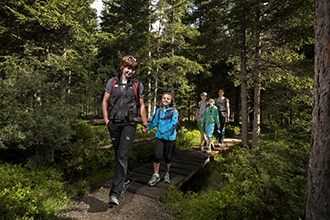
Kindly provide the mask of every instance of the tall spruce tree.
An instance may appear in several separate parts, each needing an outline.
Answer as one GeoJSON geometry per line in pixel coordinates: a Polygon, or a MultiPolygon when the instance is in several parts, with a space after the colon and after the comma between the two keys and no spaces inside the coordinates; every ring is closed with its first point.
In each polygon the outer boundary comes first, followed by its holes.
{"type": "Polygon", "coordinates": [[[308,171],[308,182],[307,187],[305,220],[330,219],[329,206],[330,187],[329,189],[330,179],[328,175],[329,155],[330,139],[329,137],[330,127],[329,123],[330,119],[330,88],[329,55],[328,46],[330,42],[329,29],[330,31],[330,6],[328,2],[319,0],[315,0],[315,53],[315,67],[314,86],[312,128],[312,138],[308,171]]]}
{"type": "Polygon", "coordinates": [[[167,0],[160,0],[157,4],[157,21],[159,22],[157,34],[157,40],[156,47],[153,51],[152,56],[155,61],[154,71],[155,69],[154,80],[159,83],[153,87],[155,92],[155,97],[159,96],[156,92],[157,90],[161,93],[168,90],[174,94],[182,117],[188,118],[189,120],[192,113],[191,104],[191,95],[195,89],[195,85],[191,84],[188,77],[201,73],[203,69],[201,65],[187,56],[185,56],[190,48],[189,40],[195,37],[198,33],[194,27],[189,24],[185,24],[183,21],[188,12],[190,1],[182,0],[169,1],[167,0]]]}

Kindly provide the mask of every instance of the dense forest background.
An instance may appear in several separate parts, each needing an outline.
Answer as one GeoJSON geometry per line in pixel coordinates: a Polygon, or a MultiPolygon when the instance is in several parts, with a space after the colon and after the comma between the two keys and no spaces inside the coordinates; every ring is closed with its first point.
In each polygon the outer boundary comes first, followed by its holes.
{"type": "Polygon", "coordinates": [[[268,122],[279,124],[298,125],[309,131],[311,122],[313,75],[313,1],[297,0],[262,1],[258,0],[238,1],[229,0],[223,1],[127,1],[123,0],[105,1],[99,23],[97,19],[96,10],[91,7],[92,1],[81,0],[69,1],[37,1],[33,0],[21,1],[4,0],[0,3],[1,15],[0,19],[1,33],[0,51],[1,61],[0,68],[1,76],[0,149],[16,148],[26,149],[40,156],[40,160],[52,160],[55,151],[67,148],[74,134],[70,122],[83,117],[101,117],[100,104],[106,83],[110,77],[116,75],[121,57],[126,54],[131,54],[138,58],[140,67],[136,76],[141,79],[146,88],[146,101],[148,116],[151,117],[163,91],[173,91],[182,120],[194,120],[196,104],[202,91],[207,91],[210,97],[217,97],[218,88],[225,88],[225,96],[231,100],[232,119],[236,125],[242,123],[243,129],[247,122],[246,112],[249,105],[257,108],[257,125],[268,122]]]}
{"type": "MultiPolygon", "coordinates": [[[[0,159],[7,162],[24,163],[27,167],[52,166],[65,163],[66,167],[75,166],[80,156],[70,160],[62,161],[69,155],[80,155],[88,143],[79,139],[84,135],[92,138],[92,134],[77,129],[80,119],[101,118],[101,102],[105,86],[109,78],[117,74],[122,56],[130,54],[136,57],[139,63],[139,68],[136,75],[144,84],[146,91],[145,101],[148,117],[152,117],[160,97],[164,91],[170,91],[174,93],[181,120],[189,122],[195,120],[196,103],[200,98],[199,94],[205,90],[210,97],[217,98],[219,88],[224,88],[226,97],[230,98],[231,108],[231,124],[241,127],[243,145],[259,148],[262,129],[267,127],[277,141],[277,128],[288,127],[298,133],[311,134],[311,123],[314,65],[314,0],[272,0],[268,1],[254,0],[170,0],[149,1],[145,0],[103,0],[103,8],[99,19],[91,0],[55,0],[51,1],[33,0],[1,0],[0,5],[0,31],[1,35],[0,48],[0,107],[0,159]],[[254,106],[255,111],[253,144],[247,142],[247,109],[254,106]]],[[[100,140],[93,140],[99,144],[100,140]]]]}

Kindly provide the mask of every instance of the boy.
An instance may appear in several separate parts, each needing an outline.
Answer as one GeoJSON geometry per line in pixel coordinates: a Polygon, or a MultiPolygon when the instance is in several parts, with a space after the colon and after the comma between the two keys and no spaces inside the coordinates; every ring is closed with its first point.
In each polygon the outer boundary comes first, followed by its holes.
{"type": "Polygon", "coordinates": [[[205,131],[206,135],[208,139],[207,147],[206,152],[211,152],[211,146],[215,146],[214,145],[212,141],[212,138],[215,126],[217,125],[218,130],[220,128],[220,124],[218,110],[216,106],[214,106],[214,99],[210,98],[208,104],[208,106],[205,110],[202,119],[202,125],[205,131]]]}

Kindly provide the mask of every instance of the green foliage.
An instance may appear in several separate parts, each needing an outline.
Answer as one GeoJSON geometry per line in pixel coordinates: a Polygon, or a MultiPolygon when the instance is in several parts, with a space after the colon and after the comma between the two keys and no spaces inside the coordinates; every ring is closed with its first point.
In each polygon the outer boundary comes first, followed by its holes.
{"type": "Polygon", "coordinates": [[[60,171],[50,168],[41,168],[37,170],[30,170],[18,165],[4,164],[0,162],[0,173],[1,177],[0,186],[1,190],[0,195],[0,217],[6,219],[49,219],[55,216],[61,206],[62,206],[69,202],[70,198],[69,194],[66,191],[67,183],[63,181],[60,171]]]}
{"type": "Polygon", "coordinates": [[[233,125],[235,124],[226,124],[225,132],[225,136],[228,137],[234,137],[238,135],[239,133],[240,135],[241,130],[242,129],[238,126],[233,125]]]}
{"type": "MultiPolygon", "coordinates": [[[[210,95],[217,95],[218,86],[225,82],[226,91],[233,91],[237,74],[240,70],[237,56],[241,50],[240,28],[246,27],[246,50],[248,77],[254,74],[255,34],[260,33],[265,37],[261,43],[261,60],[260,64],[262,89],[261,104],[262,136],[269,141],[262,143],[261,151],[249,151],[236,148],[209,167],[215,172],[203,172],[203,193],[174,193],[180,202],[184,203],[187,197],[191,210],[174,202],[178,211],[177,215],[192,218],[197,210],[196,218],[202,219],[206,216],[216,219],[227,218],[238,219],[242,212],[249,218],[254,215],[267,218],[287,219],[300,217],[303,189],[308,152],[306,146],[309,142],[312,104],[313,68],[313,1],[274,1],[261,5],[253,1],[199,1],[193,2],[181,0],[171,2],[159,1],[155,7],[150,7],[150,1],[131,2],[127,4],[123,1],[105,1],[100,32],[97,33],[95,15],[89,1],[82,0],[24,1],[3,0],[0,4],[1,13],[0,30],[2,40],[0,44],[0,156],[11,150],[28,161],[27,166],[32,170],[30,176],[39,181],[38,176],[33,173],[41,165],[56,167],[63,171],[65,180],[71,180],[67,189],[73,197],[84,195],[90,190],[90,186],[111,178],[114,165],[114,153],[110,150],[100,151],[97,147],[110,144],[110,138],[106,126],[92,127],[87,122],[75,121],[79,116],[100,115],[100,98],[107,80],[116,72],[122,55],[132,53],[139,59],[139,76],[146,86],[150,82],[146,102],[152,100],[154,90],[160,92],[170,90],[175,93],[177,107],[183,119],[189,119],[195,110],[195,102],[201,91],[207,89],[210,95]],[[149,31],[149,25],[159,19],[162,29],[149,31]],[[287,123],[289,132],[281,130],[287,123]],[[210,207],[215,203],[218,213],[210,207]],[[205,190],[207,186],[211,188],[209,193],[205,190]],[[196,199],[202,199],[202,206],[196,199]],[[246,17],[247,10],[252,16],[246,17]]],[[[16,200],[22,202],[23,209],[19,207],[17,213],[25,218],[40,218],[54,211],[53,203],[63,204],[41,196],[48,194],[38,192],[38,198],[33,198],[31,191],[37,187],[28,185],[26,178],[17,173],[29,173],[27,169],[18,166],[14,168],[5,168],[16,180],[5,182],[12,177],[5,174],[1,184],[3,200],[9,204],[1,204],[4,216],[15,218],[16,200]],[[7,209],[11,203],[14,211],[7,209]]],[[[131,168],[142,164],[152,156],[153,141],[134,145],[130,154],[131,168]]],[[[199,132],[183,125],[176,143],[179,149],[187,149],[199,143],[199,132]]],[[[227,124],[226,137],[235,136],[240,130],[227,124]]],[[[154,131],[142,134],[139,127],[135,138],[154,137],[154,131]]],[[[44,179],[39,182],[52,188],[43,173],[37,173],[44,179]]],[[[228,93],[234,107],[239,106],[233,93],[228,93]]],[[[60,180],[55,171],[49,171],[56,180],[60,180]]],[[[252,89],[252,78],[247,84],[252,89]]],[[[238,115],[239,109],[231,109],[238,115]]]]}
{"type": "Polygon", "coordinates": [[[283,141],[278,141],[275,147],[273,141],[262,141],[261,146],[261,150],[248,150],[236,146],[225,152],[201,172],[190,184],[195,186],[193,192],[188,190],[184,195],[175,189],[168,191],[162,199],[166,204],[172,214],[178,219],[292,219],[296,219],[303,218],[304,213],[307,167],[309,152],[309,142],[301,141],[292,141],[298,138],[296,132],[293,137],[286,132],[287,136],[291,136],[294,139],[283,141]]]}
{"type": "Polygon", "coordinates": [[[129,169],[133,169],[143,165],[152,161],[153,155],[153,150],[155,145],[155,141],[148,141],[146,142],[139,143],[133,144],[133,145],[129,153],[129,169]]]}
{"type": "Polygon", "coordinates": [[[72,2],[54,0],[50,2],[28,1],[13,1],[5,0],[0,5],[0,9],[7,16],[3,16],[0,24],[3,36],[7,40],[0,42],[0,57],[1,61],[0,68],[1,77],[0,84],[0,105],[2,110],[0,114],[0,149],[25,149],[25,153],[35,164],[44,164],[54,161],[54,152],[64,150],[68,146],[73,133],[69,123],[72,119],[77,117],[82,102],[85,102],[86,97],[81,95],[88,89],[92,89],[93,78],[90,75],[95,53],[93,33],[96,27],[96,21],[93,17],[93,11],[89,6],[88,1],[80,0],[72,2]]]}
{"type": "Polygon", "coordinates": [[[71,126],[75,133],[71,142],[72,146],[66,150],[57,152],[56,157],[56,163],[60,165],[65,172],[65,178],[73,182],[78,181],[78,184],[82,184],[82,187],[77,187],[83,191],[77,194],[85,194],[85,185],[89,185],[93,186],[98,183],[110,179],[113,173],[114,162],[114,152],[107,150],[101,150],[99,147],[110,144],[110,140],[109,133],[106,126],[94,126],[89,123],[89,121],[83,121],[79,120],[71,122],[71,126]],[[86,183],[79,183],[80,180],[87,181],[86,183]]]}
{"type": "Polygon", "coordinates": [[[178,136],[177,137],[177,141],[176,146],[177,144],[177,149],[183,150],[192,148],[193,146],[197,146],[199,143],[199,131],[195,129],[191,130],[186,129],[184,126],[181,126],[180,132],[178,136]]]}

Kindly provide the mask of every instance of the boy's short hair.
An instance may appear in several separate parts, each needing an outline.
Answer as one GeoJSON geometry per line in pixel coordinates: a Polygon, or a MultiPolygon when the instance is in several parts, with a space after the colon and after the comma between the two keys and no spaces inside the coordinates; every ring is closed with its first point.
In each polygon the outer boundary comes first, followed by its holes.
{"type": "Polygon", "coordinates": [[[126,67],[128,67],[134,70],[137,70],[138,66],[138,63],[135,57],[131,55],[127,55],[123,57],[120,64],[120,70],[122,70],[126,67]]]}

